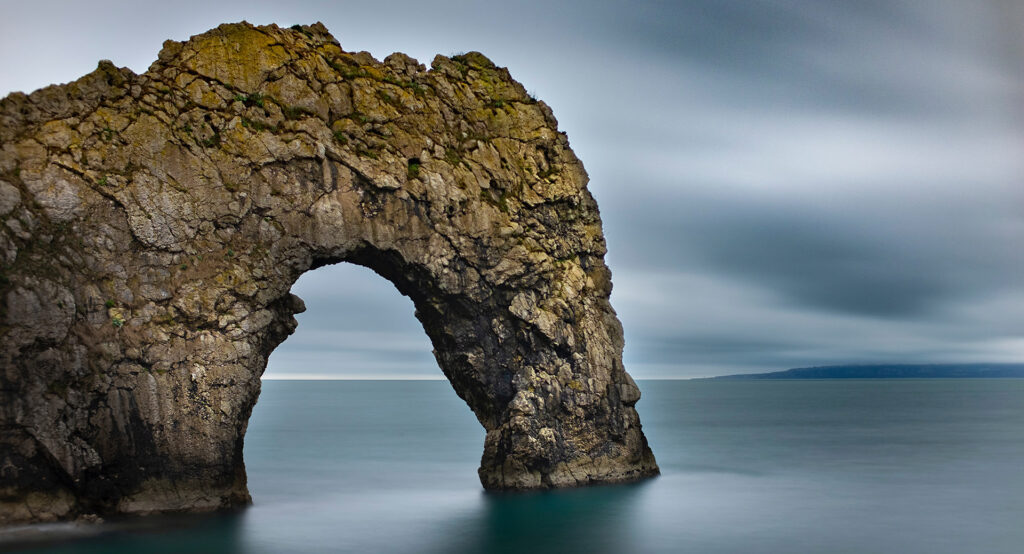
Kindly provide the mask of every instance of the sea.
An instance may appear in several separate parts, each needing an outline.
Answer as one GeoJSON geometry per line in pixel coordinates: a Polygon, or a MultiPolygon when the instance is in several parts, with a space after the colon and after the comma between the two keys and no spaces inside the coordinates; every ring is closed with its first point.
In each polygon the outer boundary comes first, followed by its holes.
{"type": "Polygon", "coordinates": [[[485,433],[446,381],[265,381],[245,438],[245,457],[253,506],[239,512],[195,517],[154,517],[95,525],[48,525],[21,531],[19,544],[0,534],[0,550],[46,553],[508,553],[1019,553],[1024,552],[1024,379],[950,379],[848,380],[640,381],[643,397],[638,405],[645,431],[662,470],[662,476],[634,484],[531,493],[490,493],[482,490],[476,475],[485,433]]]}

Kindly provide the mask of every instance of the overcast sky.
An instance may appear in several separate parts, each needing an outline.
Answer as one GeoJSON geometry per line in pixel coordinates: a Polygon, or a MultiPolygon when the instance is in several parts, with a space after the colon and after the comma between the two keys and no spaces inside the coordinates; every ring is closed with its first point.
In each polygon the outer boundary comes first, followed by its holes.
{"type": "MultiPolygon", "coordinates": [[[[102,57],[142,73],[155,58],[164,39],[181,40],[225,22],[324,23],[347,51],[369,50],[378,59],[400,50],[428,64],[434,55],[481,50],[551,106],[585,165],[604,220],[614,284],[612,301],[625,326],[627,369],[638,378],[702,376],[830,364],[884,362],[1024,362],[1024,4],[1016,0],[945,1],[867,0],[690,0],[683,2],[384,2],[193,2],[37,2],[4,2],[0,31],[0,94],[72,80],[92,70],[102,57]]],[[[306,274],[294,288],[308,305],[297,332],[272,356],[267,376],[440,377],[429,342],[414,318],[412,303],[369,270],[345,264],[306,274]]]]}

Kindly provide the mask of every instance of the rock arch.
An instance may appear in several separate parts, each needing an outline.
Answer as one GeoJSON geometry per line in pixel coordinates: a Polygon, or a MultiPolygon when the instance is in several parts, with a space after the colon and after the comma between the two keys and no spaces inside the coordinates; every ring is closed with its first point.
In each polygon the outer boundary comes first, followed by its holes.
{"type": "Polygon", "coordinates": [[[622,329],[608,301],[611,285],[597,205],[585,187],[587,176],[549,110],[480,53],[435,58],[430,70],[401,53],[377,62],[367,53],[345,53],[321,24],[291,28],[255,27],[243,22],[219,27],[182,43],[167,41],[156,62],[141,76],[102,61],[96,71],[70,84],[10,95],[0,103],[0,255],[3,259],[0,376],[0,522],[66,518],[81,514],[215,509],[248,503],[241,443],[268,355],[292,330],[303,303],[288,290],[303,271],[342,260],[370,267],[412,299],[441,369],[487,431],[479,478],[487,489],[545,488],[637,479],[658,473],[634,407],[640,392],[622,366],[622,329]]]}

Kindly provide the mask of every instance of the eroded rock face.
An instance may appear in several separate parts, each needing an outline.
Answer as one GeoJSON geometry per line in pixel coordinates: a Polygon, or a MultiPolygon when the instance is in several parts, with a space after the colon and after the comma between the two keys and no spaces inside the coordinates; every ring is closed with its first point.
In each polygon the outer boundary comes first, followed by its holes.
{"type": "Polygon", "coordinates": [[[96,71],[72,83],[9,96],[0,102],[0,470],[0,523],[61,519],[79,515],[216,509],[249,503],[241,442],[270,352],[293,331],[304,304],[288,290],[304,271],[343,260],[370,267],[411,298],[442,370],[487,431],[479,475],[487,489],[526,489],[630,480],[658,473],[634,408],[640,392],[622,367],[622,329],[608,301],[611,285],[597,205],[586,189],[587,176],[549,110],[480,53],[435,58],[430,71],[402,53],[377,61],[366,53],[346,53],[321,25],[286,29],[227,24],[182,43],[168,41],[153,66],[141,76],[102,61],[96,71]]]}

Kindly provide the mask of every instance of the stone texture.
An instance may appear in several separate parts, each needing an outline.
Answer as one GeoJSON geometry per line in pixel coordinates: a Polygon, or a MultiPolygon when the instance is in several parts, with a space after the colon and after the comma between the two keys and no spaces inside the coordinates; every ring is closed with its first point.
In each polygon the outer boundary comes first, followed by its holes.
{"type": "Polygon", "coordinates": [[[92,514],[212,510],[249,503],[241,443],[270,352],[293,331],[304,304],[288,290],[304,271],[343,261],[371,267],[412,299],[441,369],[487,431],[479,476],[487,489],[546,488],[637,479],[658,473],[634,408],[640,391],[622,367],[622,329],[608,301],[611,285],[597,205],[586,189],[587,176],[548,108],[480,53],[435,58],[430,70],[401,53],[379,62],[366,53],[345,53],[321,24],[287,29],[226,24],[183,43],[168,41],[150,69],[140,76],[105,61],[78,81],[0,100],[0,479],[0,523],[62,519],[92,514]]]}

